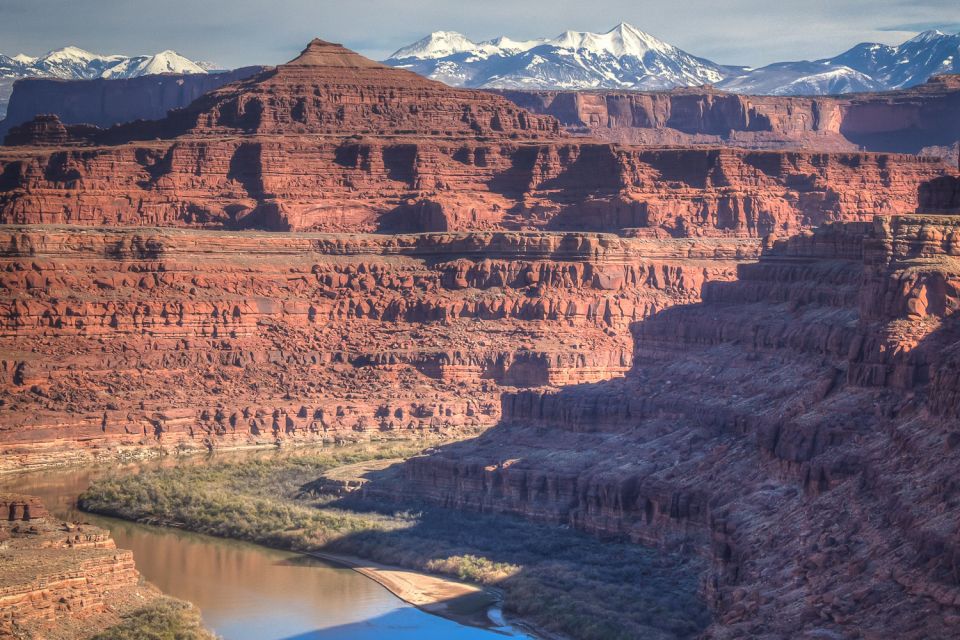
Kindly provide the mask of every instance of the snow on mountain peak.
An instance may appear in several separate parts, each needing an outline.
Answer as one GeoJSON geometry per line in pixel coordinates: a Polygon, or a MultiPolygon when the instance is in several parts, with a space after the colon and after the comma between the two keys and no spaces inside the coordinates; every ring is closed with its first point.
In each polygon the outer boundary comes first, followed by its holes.
{"type": "Polygon", "coordinates": [[[203,74],[208,73],[201,66],[171,50],[166,50],[151,56],[139,56],[126,59],[104,71],[101,77],[108,78],[127,78],[167,73],[186,74],[203,74]]]}
{"type": "Polygon", "coordinates": [[[624,22],[622,22],[604,34],[586,32],[566,31],[548,43],[561,48],[576,50],[584,49],[595,54],[608,53],[617,58],[628,56],[642,57],[649,51],[667,54],[677,51],[674,47],[624,22]]]}
{"type": "Polygon", "coordinates": [[[547,43],[547,39],[538,39],[521,41],[515,40],[507,36],[499,36],[497,38],[480,43],[480,47],[489,47],[498,52],[506,53],[527,51],[537,46],[547,43]]]}
{"type": "Polygon", "coordinates": [[[162,73],[185,73],[189,74],[206,73],[205,69],[196,63],[171,50],[167,50],[151,56],[143,67],[143,75],[162,73]]]}
{"type": "Polygon", "coordinates": [[[467,53],[485,57],[523,52],[544,44],[573,51],[585,50],[594,54],[609,54],[616,58],[627,56],[641,57],[652,50],[665,55],[675,52],[676,48],[626,23],[622,22],[605,33],[567,31],[552,39],[515,40],[505,35],[477,44],[462,34],[452,31],[436,31],[416,42],[393,53],[388,59],[395,60],[409,59],[434,60],[462,53],[467,53]]]}
{"type": "Polygon", "coordinates": [[[929,30],[925,30],[914,37],[906,41],[904,44],[911,43],[927,43],[938,39],[947,35],[946,34],[936,29],[931,29],[929,30]]]}
{"type": "Polygon", "coordinates": [[[424,38],[409,46],[400,49],[390,56],[391,59],[415,58],[424,59],[442,58],[457,53],[475,50],[478,45],[459,33],[452,31],[435,31],[424,38]]]}
{"type": "Polygon", "coordinates": [[[710,84],[724,91],[758,94],[809,94],[842,93],[903,88],[923,83],[934,74],[960,73],[960,35],[945,34],[938,30],[927,30],[896,46],[863,42],[832,58],[779,62],[760,67],[725,66],[690,54],[623,21],[605,33],[567,31],[552,39],[516,41],[504,36],[475,44],[460,33],[438,32],[397,52],[386,62],[456,86],[508,89],[586,89],[665,90],[677,87],[710,84]]]}
{"type": "Polygon", "coordinates": [[[75,46],[71,45],[59,49],[53,50],[40,57],[39,60],[51,62],[51,63],[78,62],[87,63],[99,58],[110,57],[112,56],[100,56],[75,46]]]}
{"type": "Polygon", "coordinates": [[[167,50],[156,54],[130,57],[119,55],[99,55],[72,45],[51,51],[39,57],[32,57],[21,53],[12,59],[19,66],[11,77],[39,77],[67,79],[125,78],[164,73],[202,74],[207,72],[203,67],[171,50],[167,50]]]}

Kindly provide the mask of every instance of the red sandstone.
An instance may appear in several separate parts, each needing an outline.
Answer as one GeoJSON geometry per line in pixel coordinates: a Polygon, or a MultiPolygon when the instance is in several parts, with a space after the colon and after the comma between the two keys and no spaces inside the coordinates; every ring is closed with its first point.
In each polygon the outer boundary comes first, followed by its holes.
{"type": "Polygon", "coordinates": [[[297,61],[210,94],[164,121],[94,132],[40,119],[17,133],[26,145],[0,152],[0,221],[67,225],[8,227],[0,231],[1,459],[15,466],[162,447],[347,440],[432,431],[449,436],[486,432],[403,465],[393,484],[365,483],[360,492],[415,495],[450,507],[508,512],[706,556],[712,562],[703,590],[716,615],[710,637],[949,637],[960,622],[956,487],[960,387],[958,229],[955,217],[906,213],[950,211],[958,195],[956,171],[937,161],[885,154],[638,148],[567,137],[551,117],[532,115],[495,95],[448,88],[360,58],[334,45],[315,41],[297,61]],[[328,234],[230,232],[231,227],[349,232],[328,234]],[[81,224],[212,228],[217,230],[84,228],[81,224]],[[421,232],[408,235],[359,235],[369,230],[421,232]]]}
{"type": "Polygon", "coordinates": [[[960,105],[960,75],[933,76],[924,84],[904,90],[843,96],[755,96],[726,93],[709,87],[675,89],[667,92],[579,91],[499,91],[520,106],[538,114],[554,116],[573,134],[630,144],[680,145],[719,145],[742,148],[793,149],[814,149],[820,151],[874,151],[940,154],[956,164],[956,146],[960,140],[960,121],[955,117],[960,105]]]}
{"type": "MultiPolygon", "coordinates": [[[[960,307],[960,223],[952,216],[898,216],[874,223],[831,226],[775,244],[755,264],[741,265],[736,282],[706,284],[701,305],[676,306],[634,323],[634,368],[622,379],[563,388],[525,390],[504,395],[501,423],[476,440],[452,445],[404,465],[405,491],[452,507],[509,512],[672,549],[690,549],[712,560],[705,591],[717,617],[707,637],[775,638],[819,634],[845,637],[952,638],[960,621],[960,580],[951,568],[960,555],[955,534],[960,524],[953,479],[960,471],[954,451],[960,442],[956,419],[960,414],[959,333],[955,313],[960,307]]],[[[397,485],[367,483],[364,491],[395,494],[397,485]]]]}
{"type": "Polygon", "coordinates": [[[920,185],[953,173],[938,160],[891,154],[750,151],[708,148],[636,148],[563,136],[552,116],[533,115],[494,93],[450,88],[399,69],[387,68],[337,46],[315,40],[297,60],[212,92],[162,121],[124,125],[105,131],[66,127],[54,120],[39,119],[12,132],[10,141],[21,145],[0,150],[0,222],[25,224],[146,225],[287,230],[418,232],[483,229],[617,231],[636,228],[677,236],[782,234],[831,221],[859,220],[917,209],[920,185]]]}
{"type": "Polygon", "coordinates": [[[79,638],[89,637],[118,622],[123,614],[141,607],[161,595],[155,588],[143,583],[135,567],[131,551],[118,550],[107,531],[87,524],[58,522],[49,516],[39,499],[29,496],[0,494],[0,584],[0,637],[79,638]]]}
{"type": "Polygon", "coordinates": [[[4,347],[0,368],[0,445],[7,468],[64,458],[117,455],[117,448],[205,446],[393,437],[426,431],[452,434],[486,428],[498,420],[501,389],[590,382],[622,374],[631,365],[628,325],[673,304],[697,301],[705,282],[732,278],[736,263],[755,257],[759,244],[750,240],[645,240],[598,234],[438,234],[415,236],[345,236],[44,228],[10,228],[0,233],[0,291],[0,338],[4,347]]]}

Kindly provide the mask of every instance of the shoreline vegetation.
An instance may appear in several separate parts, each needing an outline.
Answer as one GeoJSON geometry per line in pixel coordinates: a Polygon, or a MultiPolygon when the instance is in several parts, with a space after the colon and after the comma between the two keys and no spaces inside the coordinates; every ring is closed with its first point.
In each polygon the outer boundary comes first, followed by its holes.
{"type": "Polygon", "coordinates": [[[121,622],[109,627],[93,636],[90,640],[221,640],[217,636],[204,628],[199,610],[190,603],[164,596],[151,603],[124,616],[121,622]]]}
{"type": "Polygon", "coordinates": [[[93,482],[78,500],[82,510],[139,522],[178,527],[205,534],[253,542],[271,547],[355,562],[387,579],[402,577],[408,584],[393,584],[409,598],[380,583],[416,607],[462,622],[478,624],[477,610],[485,611],[502,594],[502,610],[521,628],[531,628],[535,633],[591,640],[644,637],[654,639],[695,637],[711,619],[697,592],[703,566],[696,559],[664,554],[633,544],[598,539],[563,527],[538,524],[516,517],[449,510],[423,504],[378,501],[315,492],[318,478],[349,466],[372,462],[378,469],[418,454],[433,443],[421,441],[391,441],[235,459],[214,457],[203,464],[180,464],[134,474],[115,474],[93,482]],[[446,576],[459,582],[461,587],[442,586],[446,576]],[[413,578],[408,569],[424,579],[413,578]]]}

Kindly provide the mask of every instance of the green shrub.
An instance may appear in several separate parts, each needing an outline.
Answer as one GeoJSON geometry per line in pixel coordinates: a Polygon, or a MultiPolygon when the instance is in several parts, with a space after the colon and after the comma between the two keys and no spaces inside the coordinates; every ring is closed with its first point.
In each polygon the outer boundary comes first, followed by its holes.
{"type": "Polygon", "coordinates": [[[191,604],[169,598],[161,598],[156,602],[125,616],[122,622],[96,635],[92,640],[215,640],[216,636],[204,629],[201,622],[199,611],[191,604]]]}
{"type": "Polygon", "coordinates": [[[351,554],[379,562],[448,575],[502,589],[505,609],[543,628],[586,640],[646,637],[679,638],[696,636],[709,622],[708,611],[697,595],[698,577],[703,568],[696,560],[663,554],[634,544],[601,541],[583,533],[508,516],[448,510],[421,504],[378,503],[374,500],[305,494],[301,489],[326,471],[347,464],[412,455],[418,451],[418,444],[371,445],[307,454],[181,465],[156,471],[97,480],[80,498],[82,509],[133,520],[173,524],[194,531],[301,551],[322,550],[351,554]]]}

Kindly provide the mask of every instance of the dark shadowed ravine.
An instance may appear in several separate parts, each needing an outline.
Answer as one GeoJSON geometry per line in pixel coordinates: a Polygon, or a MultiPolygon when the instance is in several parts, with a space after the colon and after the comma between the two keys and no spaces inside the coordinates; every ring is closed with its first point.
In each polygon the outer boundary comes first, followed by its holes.
{"type": "Polygon", "coordinates": [[[0,491],[11,490],[41,497],[56,518],[87,521],[109,529],[118,547],[132,550],[138,568],[145,578],[167,594],[196,604],[201,610],[205,624],[225,640],[390,640],[437,639],[490,640],[503,637],[526,638],[522,633],[508,628],[488,629],[466,626],[422,611],[401,601],[378,583],[354,571],[299,554],[167,528],[143,525],[81,512],[76,509],[76,497],[96,478],[108,470],[77,469],[39,472],[0,478],[0,491]]]}

